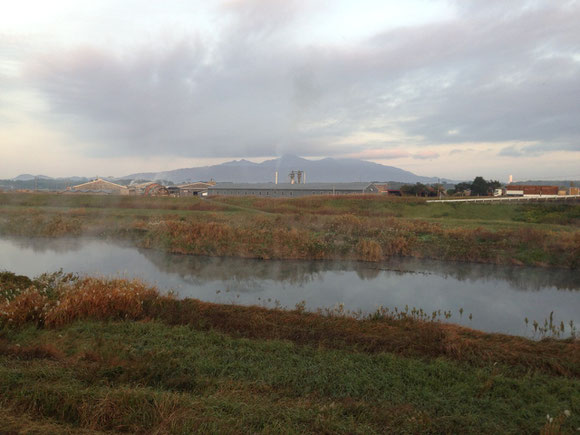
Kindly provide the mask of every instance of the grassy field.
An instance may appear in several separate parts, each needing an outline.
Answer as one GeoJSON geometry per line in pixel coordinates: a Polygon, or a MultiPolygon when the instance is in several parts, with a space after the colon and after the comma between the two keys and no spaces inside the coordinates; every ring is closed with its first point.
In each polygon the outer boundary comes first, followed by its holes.
{"type": "Polygon", "coordinates": [[[332,197],[326,196],[285,199],[246,197],[220,197],[212,199],[90,196],[72,196],[48,194],[0,194],[0,233],[5,235],[50,237],[83,236],[132,240],[138,246],[186,254],[274,259],[340,259],[370,261],[383,261],[393,256],[406,256],[446,260],[577,268],[580,264],[580,204],[448,204],[427,204],[423,199],[364,196],[332,197]]]}
{"type": "Polygon", "coordinates": [[[576,339],[532,341],[498,334],[487,334],[452,325],[379,313],[360,320],[335,313],[324,315],[304,312],[300,307],[290,311],[205,303],[195,300],[173,300],[136,281],[107,280],[55,274],[34,280],[0,272],[0,417],[4,431],[18,433],[92,433],[107,432],[168,433],[216,432],[237,433],[539,433],[573,433],[580,424],[580,344],[576,339]]]}

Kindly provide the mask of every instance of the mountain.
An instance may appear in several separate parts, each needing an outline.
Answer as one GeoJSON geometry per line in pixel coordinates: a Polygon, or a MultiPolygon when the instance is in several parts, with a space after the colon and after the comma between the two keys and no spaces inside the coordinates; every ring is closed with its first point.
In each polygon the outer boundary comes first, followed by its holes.
{"type": "Polygon", "coordinates": [[[49,180],[53,178],[51,177],[42,175],[22,174],[18,176],[13,178],[12,181],[28,181],[36,179],[43,180],[49,180]]]}
{"type": "Polygon", "coordinates": [[[341,159],[327,158],[319,160],[309,160],[293,155],[284,155],[282,157],[257,163],[242,159],[211,166],[179,169],[156,173],[138,173],[118,178],[124,179],[165,180],[177,183],[213,179],[220,182],[275,182],[275,172],[278,172],[278,182],[287,182],[289,173],[293,170],[303,170],[306,174],[306,182],[343,182],[366,181],[396,181],[408,183],[420,182],[425,183],[437,182],[437,178],[419,176],[399,168],[356,159],[341,159]]]}

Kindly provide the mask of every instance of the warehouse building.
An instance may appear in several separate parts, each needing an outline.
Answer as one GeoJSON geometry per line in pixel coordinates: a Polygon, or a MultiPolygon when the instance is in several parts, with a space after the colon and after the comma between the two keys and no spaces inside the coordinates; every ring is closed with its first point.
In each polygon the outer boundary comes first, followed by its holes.
{"type": "Polygon", "coordinates": [[[299,184],[283,183],[279,184],[269,183],[219,183],[208,188],[208,196],[222,195],[229,196],[251,196],[274,197],[296,197],[316,195],[334,195],[357,194],[378,194],[379,191],[373,183],[363,182],[355,182],[351,183],[321,183],[299,184]]]}
{"type": "Polygon", "coordinates": [[[108,194],[129,195],[129,190],[127,187],[98,178],[98,179],[67,188],[65,193],[83,193],[104,194],[108,194]]]}
{"type": "Polygon", "coordinates": [[[176,186],[178,189],[173,191],[178,195],[175,196],[207,196],[208,188],[217,184],[213,181],[208,182],[198,182],[182,184],[176,186]]]}

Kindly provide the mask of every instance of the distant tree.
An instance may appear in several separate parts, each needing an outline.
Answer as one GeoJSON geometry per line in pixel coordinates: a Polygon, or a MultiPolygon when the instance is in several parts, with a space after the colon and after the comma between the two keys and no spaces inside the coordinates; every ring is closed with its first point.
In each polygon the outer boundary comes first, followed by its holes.
{"type": "Polygon", "coordinates": [[[439,192],[439,186],[437,185],[429,185],[425,187],[427,188],[426,193],[424,196],[434,197],[438,196],[439,192]]]}
{"type": "Polygon", "coordinates": [[[489,184],[483,177],[479,176],[477,176],[474,180],[471,185],[471,195],[474,196],[484,196],[488,195],[489,191],[489,184]]]}
{"type": "Polygon", "coordinates": [[[415,186],[413,185],[409,185],[405,184],[400,187],[402,194],[407,195],[415,195],[415,191],[414,190],[415,186]]]}
{"type": "Polygon", "coordinates": [[[464,183],[458,183],[455,185],[455,189],[449,189],[447,192],[448,194],[453,195],[461,193],[463,193],[467,190],[471,190],[471,183],[467,183],[463,182],[464,183]]]}
{"type": "Polygon", "coordinates": [[[406,195],[423,196],[427,196],[429,190],[427,186],[421,183],[417,182],[416,184],[412,185],[405,185],[401,186],[401,192],[406,195]]]}
{"type": "Polygon", "coordinates": [[[502,183],[497,180],[490,180],[488,183],[488,189],[489,193],[493,193],[494,190],[502,187],[502,183]]]}
{"type": "Polygon", "coordinates": [[[471,190],[471,183],[460,183],[455,185],[455,190],[457,190],[459,192],[464,192],[467,190],[471,190]]]}

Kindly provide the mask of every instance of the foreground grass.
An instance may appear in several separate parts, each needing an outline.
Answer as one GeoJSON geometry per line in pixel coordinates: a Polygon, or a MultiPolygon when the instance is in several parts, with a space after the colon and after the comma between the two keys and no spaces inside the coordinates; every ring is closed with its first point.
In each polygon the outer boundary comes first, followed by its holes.
{"type": "Polygon", "coordinates": [[[576,268],[580,266],[580,204],[427,204],[421,199],[394,199],[366,196],[298,198],[294,199],[220,198],[205,200],[194,198],[170,198],[38,195],[30,194],[0,194],[0,235],[56,237],[65,236],[86,236],[131,240],[139,246],[184,254],[245,257],[269,259],[316,259],[382,261],[393,256],[406,256],[444,260],[576,268]]]}
{"type": "Polygon", "coordinates": [[[578,380],[536,373],[515,377],[508,366],[499,365],[475,368],[441,359],[430,361],[384,353],[372,354],[299,345],[290,342],[241,339],[210,331],[200,331],[184,326],[171,326],[158,322],[101,322],[80,321],[54,330],[25,329],[4,331],[0,371],[2,406],[42,419],[49,418],[60,423],[99,430],[188,433],[197,430],[227,432],[351,432],[363,433],[386,432],[537,432],[546,422],[546,414],[558,415],[568,410],[573,414],[565,423],[568,430],[580,422],[580,384],[578,380]]]}
{"type": "Polygon", "coordinates": [[[451,325],[376,315],[360,321],[342,316],[203,303],[195,300],[175,301],[138,282],[54,275],[27,282],[21,277],[3,273],[0,312],[0,416],[17,431],[71,433],[75,430],[153,433],[231,432],[380,433],[536,433],[540,430],[572,432],[580,425],[580,345],[575,340],[546,340],[535,342],[522,338],[482,333],[451,325]],[[556,418],[550,425],[545,414],[556,418]]]}

